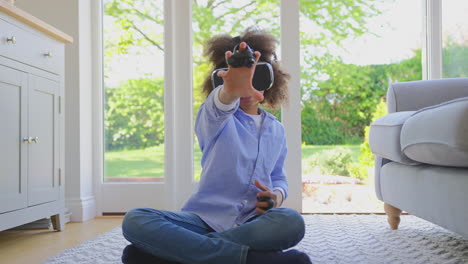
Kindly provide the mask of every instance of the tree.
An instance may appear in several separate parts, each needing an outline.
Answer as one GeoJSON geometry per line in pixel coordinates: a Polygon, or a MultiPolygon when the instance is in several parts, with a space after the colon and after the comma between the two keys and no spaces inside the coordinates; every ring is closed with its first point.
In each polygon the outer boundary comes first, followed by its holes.
{"type": "Polygon", "coordinates": [[[164,142],[164,110],[163,79],[153,79],[143,78],[130,80],[121,84],[118,88],[106,89],[105,120],[105,138],[106,150],[129,149],[133,149],[144,148],[160,144],[164,142]]]}
{"type": "MultiPolygon", "coordinates": [[[[244,1],[208,0],[204,1],[194,0],[192,5],[193,15],[194,43],[197,49],[216,33],[238,34],[248,26],[253,25],[265,26],[279,37],[279,23],[275,23],[279,16],[279,1],[269,0],[244,1]]],[[[375,5],[378,0],[369,1],[363,0],[350,1],[334,0],[300,0],[300,6],[301,18],[310,21],[320,29],[314,35],[303,35],[304,45],[311,45],[323,47],[331,43],[339,44],[343,40],[353,35],[357,36],[366,32],[366,19],[379,13],[375,5]]],[[[129,46],[153,46],[162,51],[164,46],[162,35],[152,33],[151,29],[159,28],[164,25],[162,1],[148,0],[108,0],[105,4],[105,15],[115,18],[115,24],[120,26],[122,33],[117,43],[113,43],[112,47],[120,47],[110,52],[123,54],[129,52],[129,46]]],[[[194,62],[198,64],[199,60],[194,62]]]]}
{"type": "Polygon", "coordinates": [[[303,127],[303,140],[308,144],[335,144],[354,143],[361,140],[364,136],[364,128],[369,125],[372,119],[372,115],[380,101],[385,97],[388,86],[392,83],[417,80],[422,80],[421,50],[416,50],[414,56],[400,62],[389,64],[359,66],[352,64],[345,64],[339,59],[329,59],[325,64],[318,64],[322,73],[328,77],[323,80],[311,82],[305,79],[305,84],[314,87],[307,93],[303,93],[303,109],[302,113],[303,127]]]}
{"type": "MultiPolygon", "coordinates": [[[[194,0],[192,5],[193,23],[193,40],[195,72],[194,85],[199,87],[203,78],[209,69],[201,55],[205,42],[215,34],[224,33],[236,35],[242,32],[247,26],[258,25],[267,29],[279,37],[280,28],[279,21],[279,1],[269,0],[245,1],[207,0],[203,1],[194,0]]],[[[374,3],[380,0],[359,0],[353,1],[331,0],[300,0],[301,19],[305,25],[317,27],[317,31],[310,34],[302,34],[301,43],[305,46],[326,47],[332,44],[340,45],[341,41],[352,36],[358,36],[368,31],[365,26],[367,19],[379,13],[374,3]]],[[[109,0],[104,7],[105,15],[112,17],[115,24],[122,33],[113,39],[105,39],[106,55],[111,56],[119,54],[132,54],[140,50],[131,47],[145,47],[150,52],[162,51],[164,47],[162,31],[163,24],[162,1],[148,0],[109,0]]],[[[196,100],[203,100],[197,93],[196,100]]],[[[313,63],[308,67],[314,67],[313,63]]]]}
{"type": "MultiPolygon", "coordinates": [[[[350,37],[357,37],[367,32],[366,23],[369,18],[379,14],[376,4],[381,0],[357,0],[353,1],[331,0],[300,0],[300,16],[302,28],[301,37],[301,48],[304,52],[304,64],[301,74],[304,80],[316,80],[317,76],[332,68],[336,63],[336,58],[331,55],[330,49],[340,45],[343,40],[350,37]],[[310,28],[316,29],[311,32],[310,28]]],[[[237,35],[244,31],[248,26],[257,25],[271,32],[278,37],[280,32],[279,17],[280,1],[272,0],[259,0],[255,1],[245,0],[234,1],[222,0],[193,0],[192,5],[193,22],[194,84],[194,115],[204,99],[200,88],[205,76],[211,71],[211,67],[201,55],[204,45],[209,38],[216,34],[225,33],[237,35]]],[[[106,0],[104,7],[105,15],[113,19],[114,26],[121,34],[110,35],[104,39],[106,58],[127,54],[138,54],[142,52],[156,53],[164,51],[163,34],[163,0],[106,0]]],[[[335,125],[332,119],[320,123],[328,125],[327,132],[347,124],[335,125]]],[[[302,86],[305,93],[311,93],[310,86],[306,83],[302,86]]],[[[336,141],[336,136],[331,136],[328,142],[336,141]]],[[[349,136],[347,132],[337,137],[343,138],[349,136]]],[[[355,127],[357,123],[350,126],[355,127]]]]}
{"type": "Polygon", "coordinates": [[[466,63],[468,58],[468,35],[465,41],[457,43],[450,38],[445,41],[445,46],[443,50],[443,77],[447,78],[468,77],[468,63],[466,63]]]}

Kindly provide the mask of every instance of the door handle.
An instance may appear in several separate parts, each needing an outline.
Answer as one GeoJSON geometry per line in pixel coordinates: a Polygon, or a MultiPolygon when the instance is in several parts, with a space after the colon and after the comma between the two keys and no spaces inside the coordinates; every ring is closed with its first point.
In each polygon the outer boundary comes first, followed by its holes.
{"type": "Polygon", "coordinates": [[[6,42],[9,43],[16,44],[16,39],[13,35],[12,37],[8,37],[6,38],[6,42]]]}
{"type": "Polygon", "coordinates": [[[32,139],[33,141],[32,137],[28,137],[26,138],[27,137],[23,138],[23,140],[22,141],[26,143],[27,142],[28,143],[32,143],[32,139]]]}

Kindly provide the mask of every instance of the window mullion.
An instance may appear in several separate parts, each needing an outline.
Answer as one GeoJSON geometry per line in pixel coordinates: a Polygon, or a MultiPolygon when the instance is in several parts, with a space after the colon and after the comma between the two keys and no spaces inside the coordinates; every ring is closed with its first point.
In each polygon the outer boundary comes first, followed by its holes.
{"type": "Polygon", "coordinates": [[[301,142],[301,108],[300,63],[300,51],[299,0],[282,0],[280,8],[281,26],[281,60],[283,65],[287,69],[291,76],[289,83],[289,98],[290,102],[289,107],[282,107],[282,122],[285,128],[285,132],[288,146],[288,154],[285,163],[286,172],[288,180],[289,190],[289,195],[284,205],[285,207],[292,208],[300,212],[302,211],[302,189],[301,142]]]}
{"type": "Polygon", "coordinates": [[[191,0],[175,1],[165,0],[165,64],[166,72],[165,97],[166,147],[166,171],[167,175],[166,190],[166,196],[168,207],[174,210],[178,210],[191,193],[193,188],[193,158],[192,91],[192,57],[191,0]]]}
{"type": "Polygon", "coordinates": [[[425,55],[426,70],[424,71],[425,77],[424,79],[437,79],[442,78],[442,11],[441,0],[426,0],[425,5],[425,10],[426,14],[425,19],[425,27],[424,31],[426,34],[426,44],[425,55]]]}

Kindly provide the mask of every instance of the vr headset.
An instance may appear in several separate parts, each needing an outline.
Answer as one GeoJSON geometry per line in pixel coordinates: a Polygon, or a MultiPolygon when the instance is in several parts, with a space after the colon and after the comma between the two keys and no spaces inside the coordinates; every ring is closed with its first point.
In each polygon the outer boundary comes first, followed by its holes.
{"type": "MultiPolygon", "coordinates": [[[[263,91],[267,90],[273,86],[274,80],[274,76],[272,67],[270,63],[264,62],[259,62],[256,66],[253,77],[252,84],[255,89],[259,91],[263,91]]],[[[226,61],[230,66],[235,68],[240,67],[252,67],[255,61],[254,52],[251,48],[247,45],[245,50],[241,52],[238,50],[239,44],[234,47],[232,56],[226,61]]],[[[229,68],[221,68],[213,71],[211,77],[213,89],[218,86],[223,84],[223,79],[216,74],[220,71],[227,71],[229,68]]],[[[236,42],[240,42],[240,37],[234,38],[236,42]]]]}
{"type": "MultiPolygon", "coordinates": [[[[254,88],[259,91],[263,91],[267,90],[271,88],[274,82],[274,78],[273,69],[270,63],[264,62],[259,62],[256,66],[252,82],[254,88]]],[[[213,89],[223,84],[223,78],[217,76],[218,71],[227,71],[229,68],[221,68],[213,71],[211,75],[211,78],[213,89]]]]}

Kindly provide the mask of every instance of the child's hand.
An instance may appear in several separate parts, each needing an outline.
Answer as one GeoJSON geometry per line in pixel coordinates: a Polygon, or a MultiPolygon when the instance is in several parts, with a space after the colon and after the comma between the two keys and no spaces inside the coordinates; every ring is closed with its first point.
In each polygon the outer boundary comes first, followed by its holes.
{"type": "MultiPolygon", "coordinates": [[[[261,192],[257,193],[257,197],[267,197],[271,198],[274,202],[274,204],[273,208],[276,208],[278,204],[277,199],[278,199],[278,195],[274,192],[272,192],[270,188],[262,184],[257,180],[255,180],[255,184],[258,188],[262,190],[264,192],[261,192]]],[[[256,211],[261,214],[265,213],[266,211],[261,208],[268,208],[268,202],[266,201],[258,201],[255,203],[256,209],[256,211]]]]}
{"type": "MultiPolygon", "coordinates": [[[[252,81],[256,66],[260,57],[260,52],[256,51],[254,53],[255,58],[255,62],[251,68],[245,67],[234,68],[228,65],[228,71],[222,71],[218,72],[218,76],[223,78],[224,86],[223,90],[220,96],[221,102],[228,104],[231,103],[241,97],[248,97],[252,96],[258,101],[263,101],[263,94],[256,90],[252,85],[252,81]]],[[[245,51],[247,45],[245,42],[241,42],[239,46],[239,51],[241,52],[245,51]]],[[[225,57],[226,55],[226,60],[233,55],[231,51],[227,51],[225,57]]]]}

